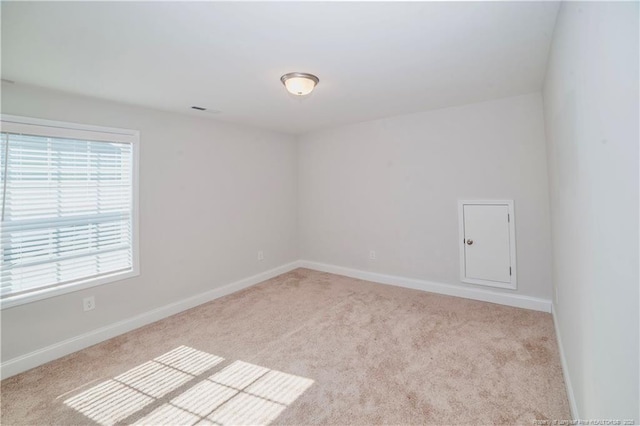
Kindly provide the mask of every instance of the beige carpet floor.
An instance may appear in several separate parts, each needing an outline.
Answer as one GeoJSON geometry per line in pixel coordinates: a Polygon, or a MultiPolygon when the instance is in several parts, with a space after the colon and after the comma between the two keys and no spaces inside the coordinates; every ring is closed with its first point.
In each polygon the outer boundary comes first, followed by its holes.
{"type": "Polygon", "coordinates": [[[90,424],[298,424],[532,424],[537,419],[568,419],[569,412],[552,318],[549,314],[383,285],[300,268],[243,291],[200,306],[2,381],[1,424],[90,424]]]}

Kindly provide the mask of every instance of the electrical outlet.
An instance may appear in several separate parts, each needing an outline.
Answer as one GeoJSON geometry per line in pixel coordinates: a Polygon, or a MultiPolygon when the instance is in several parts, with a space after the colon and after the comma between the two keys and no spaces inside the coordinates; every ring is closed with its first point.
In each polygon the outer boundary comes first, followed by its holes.
{"type": "Polygon", "coordinates": [[[372,260],[376,260],[376,251],[372,250],[370,250],[369,255],[369,259],[372,260]]]}
{"type": "Polygon", "coordinates": [[[258,255],[257,257],[259,261],[263,261],[264,259],[264,252],[262,251],[258,251],[258,255]]]}
{"type": "Polygon", "coordinates": [[[89,311],[95,309],[95,298],[94,296],[90,296],[83,299],[83,305],[84,311],[89,311]]]}

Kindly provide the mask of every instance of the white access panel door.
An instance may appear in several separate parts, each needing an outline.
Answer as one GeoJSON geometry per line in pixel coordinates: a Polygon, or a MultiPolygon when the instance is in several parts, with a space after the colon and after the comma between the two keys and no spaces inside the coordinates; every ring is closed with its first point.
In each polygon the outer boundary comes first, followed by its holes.
{"type": "Polygon", "coordinates": [[[492,202],[464,201],[460,205],[461,215],[461,280],[465,282],[512,289],[516,289],[515,262],[515,244],[513,212],[513,201],[492,202]]]}

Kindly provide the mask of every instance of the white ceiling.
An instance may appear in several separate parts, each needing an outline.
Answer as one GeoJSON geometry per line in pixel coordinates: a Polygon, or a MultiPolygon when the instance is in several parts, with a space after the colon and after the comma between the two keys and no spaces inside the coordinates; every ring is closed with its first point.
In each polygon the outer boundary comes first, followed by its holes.
{"type": "Polygon", "coordinates": [[[293,133],[299,133],[336,125],[526,93],[540,90],[558,6],[557,2],[355,3],[275,3],[86,2],[60,3],[2,2],[2,78],[81,94],[293,133]],[[291,70],[314,73],[321,79],[315,93],[302,101],[287,94],[278,78],[291,70]],[[216,114],[191,111],[192,104],[222,111],[216,114]]]}

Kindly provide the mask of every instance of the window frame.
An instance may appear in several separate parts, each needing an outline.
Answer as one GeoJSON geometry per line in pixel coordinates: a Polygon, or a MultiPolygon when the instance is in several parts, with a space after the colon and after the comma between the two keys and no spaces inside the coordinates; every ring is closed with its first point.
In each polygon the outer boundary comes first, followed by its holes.
{"type": "Polygon", "coordinates": [[[139,246],[139,144],[140,140],[139,131],[134,130],[81,124],[13,115],[0,114],[0,131],[4,132],[29,134],[55,138],[87,139],[97,141],[131,143],[133,156],[132,163],[132,270],[114,273],[98,277],[76,280],[46,288],[38,289],[13,296],[10,295],[0,300],[0,310],[54,297],[94,287],[135,277],[140,275],[139,246]]]}

